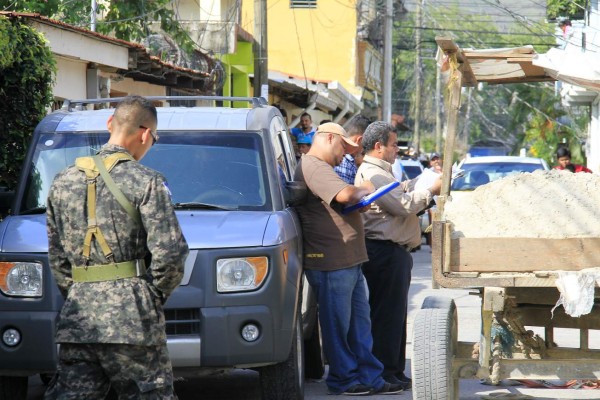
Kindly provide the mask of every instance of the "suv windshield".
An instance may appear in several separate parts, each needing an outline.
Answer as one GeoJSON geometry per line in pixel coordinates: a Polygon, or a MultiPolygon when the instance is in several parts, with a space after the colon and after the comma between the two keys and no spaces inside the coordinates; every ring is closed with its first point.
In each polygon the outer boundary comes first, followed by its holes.
{"type": "MultiPolygon", "coordinates": [[[[271,203],[263,151],[262,139],[258,133],[238,132],[168,132],[160,131],[160,141],[146,155],[140,162],[162,173],[167,179],[173,202],[178,208],[203,208],[247,210],[270,210],[271,203]]],[[[28,175],[26,187],[21,206],[21,213],[35,213],[44,211],[49,188],[55,175],[66,167],[73,164],[76,158],[95,154],[108,139],[108,133],[70,133],[40,134],[28,175]]]]}
{"type": "Polygon", "coordinates": [[[480,163],[464,164],[461,168],[463,172],[461,176],[453,180],[450,190],[473,190],[477,187],[487,183],[509,175],[525,172],[532,172],[539,169],[543,169],[543,165],[540,163],[497,162],[495,163],[480,163]]]}

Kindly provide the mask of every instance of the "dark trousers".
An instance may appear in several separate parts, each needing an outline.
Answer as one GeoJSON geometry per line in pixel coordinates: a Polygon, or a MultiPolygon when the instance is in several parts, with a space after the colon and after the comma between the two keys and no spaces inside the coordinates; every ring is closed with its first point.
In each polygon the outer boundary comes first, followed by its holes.
{"type": "Polygon", "coordinates": [[[373,343],[373,353],[384,365],[384,379],[390,375],[400,376],[404,373],[406,358],[406,335],[408,294],[410,285],[413,262],[411,254],[405,248],[390,241],[371,240],[367,238],[366,243],[369,260],[361,266],[369,288],[369,301],[371,309],[371,316],[373,343]]]}

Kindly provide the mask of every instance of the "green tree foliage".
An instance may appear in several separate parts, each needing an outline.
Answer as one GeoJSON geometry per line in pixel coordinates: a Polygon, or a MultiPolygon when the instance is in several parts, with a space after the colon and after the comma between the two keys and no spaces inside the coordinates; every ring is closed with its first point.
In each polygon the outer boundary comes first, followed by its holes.
{"type": "Polygon", "coordinates": [[[585,8],[589,2],[589,0],[547,0],[547,11],[548,19],[553,20],[559,17],[568,17],[572,19],[582,19],[584,15],[585,8]]]}
{"type": "Polygon", "coordinates": [[[33,131],[38,122],[46,115],[46,108],[52,103],[52,84],[55,71],[55,62],[51,51],[43,37],[29,26],[16,19],[0,18],[0,85],[0,186],[15,188],[24,156],[33,131]]]}
{"type": "MultiPolygon", "coordinates": [[[[187,32],[180,24],[171,6],[173,2],[169,0],[111,0],[106,2],[98,1],[96,13],[104,16],[97,21],[97,31],[127,41],[141,42],[156,31],[158,26],[163,32],[167,34],[184,50],[189,53],[194,49],[194,44],[187,32]]],[[[0,0],[0,9],[14,11],[34,12],[72,25],[89,28],[91,11],[91,1],[48,0],[0,0]]]]}
{"type": "MultiPolygon", "coordinates": [[[[451,3],[426,2],[423,26],[417,27],[414,19],[415,13],[408,14],[404,20],[397,22],[394,34],[395,48],[393,70],[393,111],[407,116],[407,125],[413,126],[412,116],[416,106],[414,72],[415,48],[415,33],[418,28],[421,33],[422,77],[421,119],[420,123],[422,151],[433,151],[431,138],[435,136],[435,92],[437,63],[435,59],[437,47],[435,36],[449,36],[462,49],[488,49],[532,45],[537,53],[544,53],[556,44],[555,33],[556,25],[552,23],[525,21],[508,15],[501,17],[479,13],[467,13],[459,6],[460,2],[451,3]]],[[[578,138],[584,130],[586,122],[585,117],[578,118],[568,115],[571,125],[560,124],[556,121],[573,112],[568,108],[562,107],[553,83],[541,83],[498,85],[483,84],[473,88],[470,97],[466,87],[463,91],[457,131],[457,149],[464,154],[470,144],[478,140],[494,139],[504,143],[516,155],[521,147],[531,149],[530,154],[546,158],[550,163],[558,141],[566,140],[579,143],[578,138]],[[555,139],[543,140],[553,135],[555,139]]],[[[444,114],[441,121],[447,122],[444,114]]]]}

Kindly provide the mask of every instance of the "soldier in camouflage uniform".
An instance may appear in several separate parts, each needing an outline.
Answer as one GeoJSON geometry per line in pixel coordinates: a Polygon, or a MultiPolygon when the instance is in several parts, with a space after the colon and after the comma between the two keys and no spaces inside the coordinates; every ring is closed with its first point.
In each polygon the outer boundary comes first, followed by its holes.
{"type": "Polygon", "coordinates": [[[45,395],[45,399],[104,399],[112,386],[121,399],[175,399],[172,370],[167,350],[163,304],[182,279],[185,260],[189,251],[173,209],[168,188],[162,175],[138,163],[156,141],[157,112],[150,102],[140,96],[131,96],[121,101],[107,122],[110,138],[98,154],[105,160],[114,153],[122,153],[110,170],[110,176],[137,214],[137,219],[122,206],[101,176],[95,179],[96,201],[95,211],[89,208],[89,179],[80,167],[71,166],[57,175],[50,190],[47,205],[47,226],[49,242],[49,260],[52,271],[65,300],[59,319],[56,340],[60,345],[58,370],[45,395]]]}

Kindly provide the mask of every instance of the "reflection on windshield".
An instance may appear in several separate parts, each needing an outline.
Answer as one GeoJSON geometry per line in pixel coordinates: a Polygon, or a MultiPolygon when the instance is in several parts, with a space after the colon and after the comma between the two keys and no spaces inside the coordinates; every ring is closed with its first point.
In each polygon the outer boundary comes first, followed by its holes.
{"type": "MultiPolygon", "coordinates": [[[[213,205],[207,209],[267,210],[271,205],[261,138],[258,134],[240,133],[220,133],[160,132],[161,141],[148,152],[141,162],[163,174],[167,180],[173,203],[179,203],[179,208],[185,208],[186,203],[197,210],[199,203],[213,205]]],[[[29,173],[21,210],[30,210],[45,207],[47,195],[54,176],[63,169],[73,164],[76,158],[95,154],[108,139],[108,133],[60,133],[62,134],[41,135],[37,145],[29,173]]]]}
{"type": "Polygon", "coordinates": [[[539,169],[544,169],[541,164],[506,162],[502,163],[482,163],[466,164],[462,166],[463,175],[453,180],[450,190],[473,190],[478,187],[485,184],[502,178],[511,175],[526,172],[532,172],[539,169]]]}

